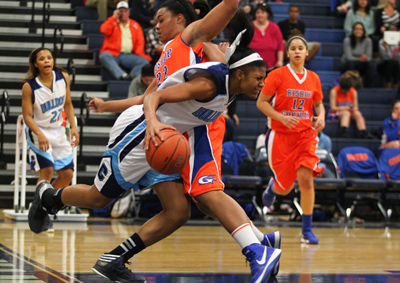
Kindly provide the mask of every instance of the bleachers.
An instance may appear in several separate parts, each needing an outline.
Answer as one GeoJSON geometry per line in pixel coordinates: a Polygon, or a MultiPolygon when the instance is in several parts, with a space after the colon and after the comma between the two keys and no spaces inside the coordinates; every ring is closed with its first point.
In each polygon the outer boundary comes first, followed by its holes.
{"type": "MultiPolygon", "coordinates": [[[[103,41],[103,36],[100,32],[100,26],[102,22],[97,21],[97,9],[84,7],[81,0],[55,0],[54,2],[68,4],[66,9],[52,9],[52,17],[48,26],[53,28],[60,24],[67,30],[72,30],[81,34],[65,36],[65,41],[67,45],[62,55],[58,59],[65,68],[67,59],[73,57],[77,62],[77,75],[91,75],[97,79],[80,79],[75,82],[73,93],[73,100],[76,110],[76,114],[79,115],[79,96],[84,91],[89,92],[88,96],[94,95],[106,98],[122,98],[126,96],[130,82],[112,81],[101,81],[100,77],[105,78],[98,61],[98,53],[103,41]],[[53,17],[73,17],[69,21],[53,17]]],[[[317,41],[321,43],[321,52],[305,67],[314,71],[320,76],[323,87],[325,105],[329,105],[329,89],[338,81],[340,60],[343,51],[342,44],[344,37],[344,31],[340,29],[344,20],[332,16],[330,12],[330,2],[326,0],[291,0],[283,3],[269,2],[275,14],[274,22],[286,19],[288,10],[290,4],[297,4],[300,8],[301,14],[300,19],[306,23],[306,38],[310,41],[317,41]]],[[[9,46],[0,45],[0,57],[13,56],[4,62],[0,60],[0,73],[10,72],[14,74],[14,78],[0,77],[1,88],[11,90],[12,94],[12,107],[20,107],[20,91],[22,86],[19,73],[23,73],[26,66],[26,61],[32,48],[39,44],[40,34],[18,34],[10,32],[0,32],[0,42],[16,42],[11,51],[9,46]],[[10,64],[15,57],[20,57],[24,59],[16,63],[10,64]],[[25,42],[29,42],[29,47],[24,46],[25,42]]],[[[107,140],[109,130],[98,127],[111,127],[116,117],[114,114],[92,114],[86,127],[82,141],[84,152],[79,160],[88,167],[96,167],[99,162],[107,140]]],[[[396,91],[379,88],[359,90],[359,97],[360,109],[366,119],[367,125],[367,130],[378,129],[382,126],[382,122],[390,113],[391,105],[396,96],[396,91]]],[[[240,123],[236,135],[236,140],[246,145],[250,151],[254,154],[257,135],[265,132],[266,122],[266,117],[257,109],[255,101],[245,100],[239,100],[237,107],[237,113],[240,119],[240,123]]],[[[357,145],[369,148],[377,155],[380,143],[379,139],[367,140],[357,138],[357,131],[353,122],[350,127],[349,132],[351,139],[340,139],[340,128],[337,121],[327,121],[324,133],[329,135],[332,139],[332,152],[335,157],[343,147],[357,145]]],[[[14,12],[22,17],[18,20],[0,20],[0,26],[9,27],[29,27],[29,17],[21,14],[29,15],[31,11],[27,8],[10,9],[3,7],[6,0],[0,0],[1,14],[14,12]]],[[[12,144],[14,140],[14,119],[21,112],[15,109],[6,128],[6,143],[4,159],[11,167],[14,162],[12,144]]],[[[81,181],[92,180],[94,173],[81,170],[81,181]]],[[[8,174],[6,170],[1,172],[3,182],[9,183],[12,179],[12,175],[8,174]]],[[[52,43],[52,37],[48,36],[45,41],[48,46],[52,43]]]]}

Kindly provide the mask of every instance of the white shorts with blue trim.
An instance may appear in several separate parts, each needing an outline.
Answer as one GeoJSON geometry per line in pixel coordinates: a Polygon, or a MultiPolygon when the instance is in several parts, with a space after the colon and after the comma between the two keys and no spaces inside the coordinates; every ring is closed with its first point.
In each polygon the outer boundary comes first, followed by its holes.
{"type": "Polygon", "coordinates": [[[59,127],[50,127],[46,128],[40,127],[40,129],[49,141],[49,149],[45,152],[39,149],[38,136],[27,127],[26,128],[26,134],[28,145],[29,159],[32,171],[38,171],[44,168],[50,167],[54,167],[55,171],[65,169],[74,168],[73,160],[72,147],[70,143],[67,139],[64,125],[59,127]]]}
{"type": "Polygon", "coordinates": [[[181,174],[169,175],[163,175],[153,171],[147,162],[144,149],[142,148],[146,127],[145,117],[141,105],[131,107],[125,111],[119,116],[111,130],[108,145],[96,175],[94,183],[100,192],[105,196],[111,198],[116,198],[128,190],[137,186],[148,187],[161,182],[168,181],[181,181],[181,174]]]}

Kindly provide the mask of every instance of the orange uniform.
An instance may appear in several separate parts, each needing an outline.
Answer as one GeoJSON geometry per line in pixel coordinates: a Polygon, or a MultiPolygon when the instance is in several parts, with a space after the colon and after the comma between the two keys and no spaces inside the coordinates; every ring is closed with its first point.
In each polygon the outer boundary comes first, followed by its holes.
{"type": "MultiPolygon", "coordinates": [[[[193,197],[197,196],[206,192],[214,190],[223,190],[224,185],[221,179],[221,164],[222,146],[225,130],[225,118],[221,115],[214,123],[204,126],[199,126],[184,134],[188,139],[191,149],[191,156],[188,164],[181,172],[185,189],[185,193],[193,197]]],[[[172,74],[181,68],[201,62],[205,62],[206,58],[203,55],[203,43],[193,47],[188,46],[182,39],[180,34],[165,45],[158,61],[155,66],[154,71],[157,83],[157,87],[172,74]]]]}
{"type": "Polygon", "coordinates": [[[322,101],[323,95],[320,80],[317,74],[305,69],[305,74],[298,74],[288,65],[270,72],[265,80],[265,84],[262,90],[262,93],[269,96],[273,96],[271,103],[272,107],[278,112],[284,115],[296,117],[300,122],[292,129],[288,128],[279,121],[268,118],[268,126],[270,129],[267,133],[266,141],[269,163],[274,175],[275,184],[278,189],[283,190],[288,188],[293,184],[297,177],[297,171],[301,165],[314,170],[314,177],[324,171],[318,167],[319,158],[317,157],[315,152],[318,144],[318,133],[312,128],[313,108],[313,101],[322,101]]]}

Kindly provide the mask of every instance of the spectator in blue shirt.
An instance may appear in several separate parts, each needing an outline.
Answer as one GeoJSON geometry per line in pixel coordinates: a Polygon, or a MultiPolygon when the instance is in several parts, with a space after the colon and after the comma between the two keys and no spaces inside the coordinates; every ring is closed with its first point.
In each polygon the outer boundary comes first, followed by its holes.
{"type": "Polygon", "coordinates": [[[400,106],[400,101],[396,101],[393,106],[391,116],[390,116],[384,120],[383,125],[383,129],[382,142],[381,149],[394,148],[400,148],[399,134],[400,106]]]}

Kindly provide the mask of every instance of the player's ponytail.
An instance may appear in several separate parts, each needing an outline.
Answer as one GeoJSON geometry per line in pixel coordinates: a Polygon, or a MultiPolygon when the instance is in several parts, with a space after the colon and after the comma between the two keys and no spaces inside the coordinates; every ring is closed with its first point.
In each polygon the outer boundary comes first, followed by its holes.
{"type": "Polygon", "coordinates": [[[187,26],[191,23],[197,20],[197,15],[191,2],[187,0],[169,0],[160,5],[160,9],[165,8],[173,14],[173,16],[178,16],[176,15],[181,14],[184,16],[186,23],[185,21],[185,26],[187,26]]]}
{"type": "Polygon", "coordinates": [[[265,63],[258,53],[252,49],[247,46],[251,43],[254,33],[254,29],[243,10],[239,9],[229,23],[224,31],[224,36],[227,38],[231,45],[226,51],[225,54],[226,61],[231,73],[239,68],[246,73],[248,69],[253,68],[258,68],[265,67],[265,63]]]}

